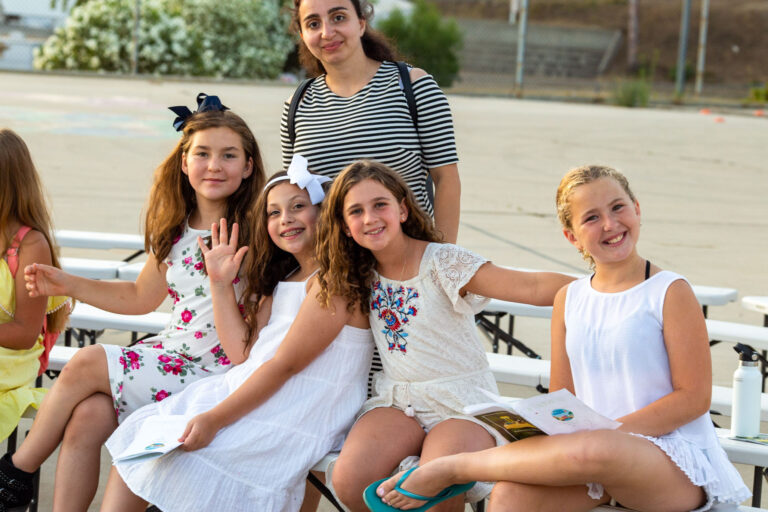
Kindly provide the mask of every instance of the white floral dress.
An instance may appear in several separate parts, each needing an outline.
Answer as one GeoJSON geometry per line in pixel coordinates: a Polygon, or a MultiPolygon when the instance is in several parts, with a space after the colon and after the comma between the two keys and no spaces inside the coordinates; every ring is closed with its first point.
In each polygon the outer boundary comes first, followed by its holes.
{"type": "MultiPolygon", "coordinates": [[[[210,237],[210,230],[198,230],[186,226],[183,234],[176,239],[168,257],[165,261],[168,267],[166,274],[169,294],[173,301],[170,323],[163,331],[130,347],[102,344],[107,356],[110,385],[114,405],[119,423],[135,410],[149,403],[158,402],[171,395],[180,391],[192,382],[211,375],[222,373],[232,366],[219,342],[214,325],[213,309],[208,278],[204,270],[203,255],[197,243],[197,237],[210,237]]],[[[238,278],[233,282],[238,299],[242,293],[243,284],[238,278]]]]}
{"type": "Polygon", "coordinates": [[[377,407],[394,407],[405,411],[411,405],[420,424],[427,432],[438,423],[450,418],[461,418],[480,424],[500,443],[500,438],[494,430],[462,412],[464,406],[488,401],[478,388],[499,393],[475,326],[474,314],[482,310],[489,299],[469,293],[462,297],[459,292],[487,260],[464,248],[451,244],[430,243],[424,252],[417,277],[404,281],[396,281],[376,274],[371,289],[369,318],[377,349],[381,355],[384,370],[374,375],[374,396],[364,403],[360,416],[377,407]]]}

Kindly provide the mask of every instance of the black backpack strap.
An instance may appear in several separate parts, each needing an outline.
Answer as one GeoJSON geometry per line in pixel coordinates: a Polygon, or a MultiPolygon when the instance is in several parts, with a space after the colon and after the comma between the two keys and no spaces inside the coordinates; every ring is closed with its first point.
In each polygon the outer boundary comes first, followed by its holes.
{"type": "Polygon", "coordinates": [[[338,511],[343,512],[345,511],[338,502],[328,487],[322,482],[311,472],[309,472],[307,478],[308,481],[319,490],[338,511]]]}
{"type": "Polygon", "coordinates": [[[288,112],[287,123],[288,134],[289,140],[292,146],[294,145],[296,136],[295,131],[295,117],[300,103],[306,91],[315,78],[310,78],[302,81],[296,89],[292,97],[288,112]]]}
{"type": "Polygon", "coordinates": [[[414,126],[418,135],[418,112],[417,107],[410,77],[410,71],[407,64],[402,61],[396,61],[395,63],[398,69],[403,90],[414,126]]]}

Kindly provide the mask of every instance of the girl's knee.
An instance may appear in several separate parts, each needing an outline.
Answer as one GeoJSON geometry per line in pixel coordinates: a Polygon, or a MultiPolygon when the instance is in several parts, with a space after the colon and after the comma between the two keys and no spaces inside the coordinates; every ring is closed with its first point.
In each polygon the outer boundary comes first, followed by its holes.
{"type": "Polygon", "coordinates": [[[111,398],[101,393],[97,393],[79,403],[74,409],[65,429],[63,443],[75,446],[101,446],[117,426],[117,421],[111,398]]]}
{"type": "Polygon", "coordinates": [[[63,368],[56,382],[63,382],[67,384],[82,382],[90,376],[101,374],[107,374],[106,361],[106,356],[103,348],[98,345],[91,345],[79,349],[72,358],[63,368]]]}
{"type": "Polygon", "coordinates": [[[613,472],[613,464],[621,455],[620,442],[625,434],[617,431],[605,430],[598,430],[575,434],[573,439],[564,453],[570,463],[576,467],[581,468],[585,475],[596,475],[601,472],[613,472]]]}

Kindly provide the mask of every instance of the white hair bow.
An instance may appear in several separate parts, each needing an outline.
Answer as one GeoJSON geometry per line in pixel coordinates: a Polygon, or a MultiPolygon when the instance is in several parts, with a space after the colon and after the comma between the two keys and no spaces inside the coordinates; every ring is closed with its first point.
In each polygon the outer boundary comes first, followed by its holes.
{"type": "Polygon", "coordinates": [[[313,205],[320,203],[324,199],[325,195],[322,184],[332,181],[333,179],[323,176],[312,174],[308,171],[308,160],[300,154],[294,154],[287,170],[287,176],[281,176],[270,181],[265,187],[265,189],[276,182],[286,180],[304,190],[306,190],[313,205]]]}

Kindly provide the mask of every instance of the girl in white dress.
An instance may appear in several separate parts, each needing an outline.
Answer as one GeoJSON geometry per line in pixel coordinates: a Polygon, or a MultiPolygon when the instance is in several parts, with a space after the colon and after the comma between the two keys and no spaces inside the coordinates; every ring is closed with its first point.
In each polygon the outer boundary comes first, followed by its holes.
{"type": "MultiPolygon", "coordinates": [[[[566,435],[534,437],[478,453],[456,455],[435,460],[413,472],[401,487],[422,496],[431,496],[447,485],[479,479],[496,481],[488,511],[586,511],[613,500],[630,509],[655,512],[707,510],[716,502],[739,503],[749,497],[749,492],[719,444],[710,419],[711,365],[708,338],[702,312],[688,282],[680,275],[656,267],[637,253],[641,210],[624,176],[611,168],[586,165],[572,170],[561,180],[557,195],[557,208],[565,236],[593,266],[594,274],[572,283],[557,293],[552,320],[551,392],[565,387],[601,414],[622,422],[618,430],[589,431],[566,435]]],[[[410,499],[393,490],[394,477],[376,490],[386,504],[405,510],[423,505],[423,501],[410,499]]]]}
{"type": "Polygon", "coordinates": [[[367,376],[373,349],[367,317],[357,309],[346,308],[348,298],[333,298],[327,307],[318,303],[314,250],[315,224],[323,194],[318,178],[296,164],[287,173],[280,173],[269,181],[255,208],[255,247],[238,249],[235,237],[227,238],[226,224],[212,231],[213,249],[202,248],[211,281],[217,330],[223,339],[250,340],[237,354],[243,361],[227,373],[201,380],[162,402],[146,406],[130,416],[106,443],[111,454],[116,457],[131,443],[145,419],[181,415],[189,418],[181,448],[160,458],[143,462],[116,462],[105,493],[102,511],[144,510],[148,501],[165,512],[199,510],[280,512],[299,510],[309,469],[328,452],[339,447],[365,397],[367,376]],[[249,279],[248,296],[254,299],[249,305],[246,321],[241,317],[230,285],[247,250],[252,251],[244,273],[249,279]]]}
{"type": "MultiPolygon", "coordinates": [[[[172,125],[182,134],[167,158],[158,166],[148,201],[145,225],[147,260],[136,281],[101,281],[72,276],[50,265],[36,264],[25,267],[26,286],[31,297],[65,295],[108,311],[123,314],[144,314],[155,310],[169,294],[174,304],[169,325],[155,336],[131,347],[99,344],[81,348],[64,369],[43,402],[29,434],[17,451],[0,459],[0,479],[8,477],[20,482],[19,491],[0,497],[0,508],[29,504],[32,494],[32,475],[61,443],[54,494],[54,510],[87,510],[98,486],[101,446],[122,420],[144,404],[160,401],[194,381],[229,370],[232,347],[220,342],[214,329],[209,283],[197,239],[210,236],[209,226],[223,217],[249,233],[247,213],[252,210],[265,181],[260,151],[253,134],[242,118],[223,105],[217,96],[197,96],[197,112],[184,107],[170,107],[178,116],[172,125]]],[[[227,286],[240,289],[243,285],[235,278],[227,286]]]]}
{"type": "MultiPolygon", "coordinates": [[[[441,243],[430,218],[419,208],[410,189],[399,175],[379,162],[359,161],[347,167],[333,182],[319,229],[320,280],[324,297],[353,295],[356,300],[349,305],[368,314],[383,368],[374,378],[375,395],[365,404],[335,466],[332,479],[337,496],[352,510],[365,510],[361,492],[371,481],[388,476],[405,457],[419,454],[424,461],[443,455],[492,447],[501,441],[496,432],[461,411],[466,406],[483,400],[481,389],[498,392],[474,323],[474,315],[488,302],[482,296],[541,305],[551,305],[557,290],[573,278],[554,273],[528,273],[499,268],[478,255],[456,245],[441,243]]],[[[451,508],[463,508],[463,496],[444,504],[451,508]]]]}

